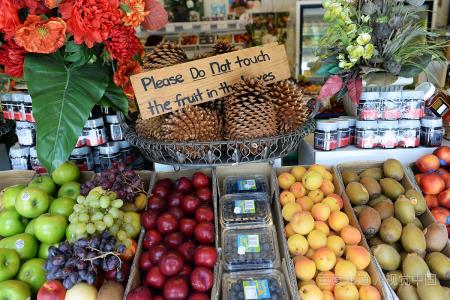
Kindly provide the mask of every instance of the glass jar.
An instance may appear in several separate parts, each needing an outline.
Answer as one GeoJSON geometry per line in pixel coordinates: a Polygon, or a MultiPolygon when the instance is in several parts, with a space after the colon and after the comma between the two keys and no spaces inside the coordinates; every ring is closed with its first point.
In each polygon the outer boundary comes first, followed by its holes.
{"type": "Polygon", "coordinates": [[[108,129],[109,136],[112,142],[113,141],[120,141],[124,139],[124,137],[121,126],[120,125],[120,121],[118,115],[114,114],[112,115],[107,115],[106,117],[106,121],[108,129]]]}
{"type": "Polygon", "coordinates": [[[349,144],[352,145],[354,144],[355,134],[355,132],[356,118],[348,116],[342,116],[338,118],[341,119],[343,119],[348,121],[349,125],[349,144]]]}
{"type": "Polygon", "coordinates": [[[72,152],[69,158],[69,160],[76,164],[80,170],[81,171],[89,171],[93,170],[94,166],[94,163],[91,151],[89,147],[85,146],[86,147],[75,148],[72,152]]]}
{"type": "Polygon", "coordinates": [[[118,167],[122,160],[122,158],[120,150],[118,143],[113,142],[109,142],[99,147],[99,154],[100,166],[102,170],[105,170],[114,167],[118,167]]]}
{"type": "Polygon", "coordinates": [[[99,153],[100,151],[100,146],[96,147],[90,147],[93,159],[94,165],[94,171],[97,173],[101,172],[100,161],[99,153]]]}
{"type": "Polygon", "coordinates": [[[381,92],[380,95],[380,100],[382,104],[381,107],[382,119],[385,120],[396,120],[400,119],[401,115],[401,107],[402,103],[401,102],[402,96],[401,92],[381,92]]]}
{"type": "Polygon", "coordinates": [[[9,120],[14,119],[13,110],[12,104],[11,95],[10,93],[3,93],[5,94],[1,94],[2,110],[3,116],[5,120],[9,120]]]}
{"type": "Polygon", "coordinates": [[[337,149],[337,138],[338,132],[337,123],[333,121],[327,120],[318,120],[316,123],[316,127],[314,135],[314,148],[318,150],[325,151],[329,151],[337,149]]]}
{"type": "Polygon", "coordinates": [[[376,120],[380,118],[380,96],[378,92],[363,92],[360,97],[360,101],[357,108],[357,113],[359,120],[376,120]]]}
{"type": "Polygon", "coordinates": [[[420,132],[421,124],[419,120],[399,120],[399,131],[398,146],[405,148],[414,148],[420,146],[420,132]]]}
{"type": "Polygon", "coordinates": [[[103,106],[102,105],[101,110],[103,115],[105,116],[112,115],[116,114],[116,113],[111,107],[103,106]]]}
{"type": "Polygon", "coordinates": [[[378,126],[377,121],[367,121],[357,120],[356,125],[355,146],[359,148],[366,149],[372,149],[376,147],[378,143],[378,126]]]}
{"type": "Polygon", "coordinates": [[[35,172],[40,174],[47,173],[48,173],[47,169],[41,164],[38,158],[36,147],[30,147],[29,151],[30,163],[31,167],[35,172]]]}
{"type": "Polygon", "coordinates": [[[102,110],[101,106],[97,105],[95,105],[91,111],[89,115],[89,120],[94,120],[100,118],[104,117],[103,116],[102,110]]]}
{"type": "Polygon", "coordinates": [[[441,146],[444,134],[443,123],[442,119],[428,116],[421,119],[421,130],[420,137],[421,145],[427,147],[436,147],[441,146]]]}
{"type": "Polygon", "coordinates": [[[131,145],[128,141],[124,140],[118,142],[119,145],[123,163],[127,166],[131,165],[135,161],[136,157],[134,148],[131,145]]]}
{"type": "Polygon", "coordinates": [[[408,90],[410,91],[402,91],[402,104],[401,119],[412,119],[416,120],[420,119],[424,116],[425,110],[424,92],[422,91],[408,90]]]}
{"type": "Polygon", "coordinates": [[[28,122],[35,122],[35,120],[32,113],[32,100],[30,95],[28,94],[24,94],[23,97],[23,102],[22,119],[28,122]]]}
{"type": "Polygon", "coordinates": [[[16,136],[17,134],[19,144],[23,146],[31,146],[35,145],[36,132],[34,123],[24,122],[20,121],[16,121],[16,136]]]}
{"type": "Polygon", "coordinates": [[[333,119],[337,124],[338,129],[337,134],[337,148],[341,148],[345,147],[349,145],[349,124],[348,120],[342,119],[333,119]]]}
{"type": "Polygon", "coordinates": [[[11,93],[12,110],[13,114],[13,119],[17,121],[23,121],[22,117],[23,99],[23,94],[21,93],[11,93]]]}
{"type": "Polygon", "coordinates": [[[9,152],[9,156],[11,164],[11,168],[14,170],[28,170],[29,168],[29,147],[23,146],[18,145],[20,144],[15,144],[14,146],[10,148],[9,152]]]}
{"type": "Polygon", "coordinates": [[[84,136],[80,136],[78,139],[76,144],[75,147],[78,148],[82,147],[86,145],[85,138],[84,136]]]}
{"type": "Polygon", "coordinates": [[[381,148],[390,149],[396,148],[398,146],[398,142],[397,137],[398,139],[399,128],[398,130],[399,125],[398,121],[393,121],[395,120],[389,121],[384,120],[382,121],[378,121],[378,137],[379,145],[381,148]]]}
{"type": "Polygon", "coordinates": [[[107,142],[107,138],[106,131],[104,124],[103,118],[96,118],[98,119],[93,119],[87,120],[83,129],[83,134],[86,146],[96,146],[101,145],[107,142]]]}

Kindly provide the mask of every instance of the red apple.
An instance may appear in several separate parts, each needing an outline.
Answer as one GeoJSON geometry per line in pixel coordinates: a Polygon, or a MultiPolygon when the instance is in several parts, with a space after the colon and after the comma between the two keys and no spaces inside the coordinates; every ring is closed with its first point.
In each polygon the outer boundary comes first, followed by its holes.
{"type": "Polygon", "coordinates": [[[157,266],[153,266],[147,273],[144,280],[144,285],[152,287],[158,289],[164,288],[163,287],[166,281],[166,279],[165,275],[161,273],[159,267],[157,266]]]}
{"type": "Polygon", "coordinates": [[[161,185],[166,187],[170,189],[172,186],[173,188],[173,182],[172,180],[168,178],[163,178],[165,179],[161,179],[156,182],[155,186],[157,186],[161,185]]]}
{"type": "Polygon", "coordinates": [[[175,189],[182,192],[182,193],[187,194],[191,192],[193,188],[192,182],[187,178],[185,177],[181,177],[175,181],[175,189]]]}
{"type": "Polygon", "coordinates": [[[441,176],[435,173],[431,173],[427,174],[424,174],[420,181],[420,186],[423,192],[426,194],[436,195],[443,191],[445,187],[445,183],[441,176]]]}
{"type": "Polygon", "coordinates": [[[182,233],[178,232],[174,232],[165,236],[164,240],[164,244],[168,247],[174,249],[175,249],[181,245],[184,241],[184,237],[182,233]]]}
{"type": "Polygon", "coordinates": [[[179,273],[178,276],[186,278],[186,280],[189,280],[190,276],[192,272],[192,267],[188,265],[184,265],[182,269],[179,273]]]}
{"type": "Polygon", "coordinates": [[[179,254],[174,252],[169,252],[165,254],[164,254],[159,264],[159,268],[162,274],[166,276],[173,276],[180,272],[182,270],[183,264],[183,260],[179,254]]]}
{"type": "Polygon", "coordinates": [[[165,234],[167,234],[176,231],[178,227],[178,221],[176,217],[172,214],[168,212],[166,212],[159,216],[157,220],[157,227],[160,233],[165,234]]]}
{"type": "Polygon", "coordinates": [[[195,238],[200,244],[205,245],[210,245],[214,243],[215,239],[214,225],[210,222],[202,222],[198,224],[197,224],[194,230],[194,234],[195,238]]]}
{"type": "Polygon", "coordinates": [[[172,207],[167,211],[173,214],[177,219],[178,220],[179,220],[183,217],[184,213],[182,209],[179,207],[172,207]]]}
{"type": "Polygon", "coordinates": [[[187,283],[183,278],[179,277],[174,277],[176,278],[170,278],[166,283],[164,286],[164,290],[163,293],[166,300],[184,300],[188,297],[189,291],[189,287],[187,283]]]}
{"type": "Polygon", "coordinates": [[[188,237],[191,237],[194,233],[195,226],[197,225],[197,221],[193,219],[183,218],[179,221],[179,229],[181,233],[188,237]]]}
{"type": "Polygon", "coordinates": [[[199,292],[205,292],[209,291],[212,287],[214,283],[214,274],[210,269],[203,267],[197,267],[192,271],[190,279],[191,285],[193,289],[199,292]]]}
{"type": "Polygon", "coordinates": [[[151,229],[147,231],[146,230],[143,241],[143,245],[144,249],[149,249],[152,247],[161,243],[163,239],[161,234],[155,229],[151,229]]]}
{"type": "Polygon", "coordinates": [[[447,189],[440,193],[437,198],[440,205],[448,209],[450,209],[450,189],[447,189]]]}
{"type": "Polygon", "coordinates": [[[142,287],[142,286],[134,289],[127,295],[126,300],[152,300],[152,295],[150,289],[146,287],[142,287]]]}
{"type": "Polygon", "coordinates": [[[56,280],[51,280],[46,282],[39,288],[37,296],[37,300],[64,300],[65,298],[66,290],[60,281],[56,280]]]}
{"type": "Polygon", "coordinates": [[[196,247],[194,243],[191,241],[187,241],[180,245],[177,250],[185,261],[189,263],[193,261],[196,247]]]}
{"type": "Polygon", "coordinates": [[[445,187],[446,189],[450,188],[450,173],[443,173],[445,174],[441,174],[441,178],[443,179],[445,183],[445,187]]]}
{"type": "Polygon", "coordinates": [[[199,189],[203,187],[209,186],[210,183],[209,178],[208,176],[201,172],[195,172],[192,177],[192,182],[195,187],[195,188],[199,189]]]}
{"type": "Polygon", "coordinates": [[[450,165],[450,147],[446,146],[442,146],[440,147],[439,147],[435,150],[434,150],[433,154],[439,158],[440,162],[440,164],[444,166],[446,165],[450,165]]]}
{"type": "Polygon", "coordinates": [[[155,195],[156,195],[163,199],[166,199],[169,193],[169,188],[167,186],[163,185],[156,185],[152,190],[152,194],[155,195]]]}
{"type": "Polygon", "coordinates": [[[202,293],[194,293],[189,296],[187,300],[210,300],[210,296],[208,294],[202,293]]]}
{"type": "Polygon", "coordinates": [[[180,206],[183,211],[189,214],[193,214],[195,211],[199,206],[201,201],[196,197],[189,195],[187,195],[182,198],[180,205],[180,206]]]}
{"type": "Polygon", "coordinates": [[[153,300],[166,300],[163,296],[159,295],[158,295],[154,297],[153,300]]]}
{"type": "Polygon", "coordinates": [[[210,208],[205,206],[201,206],[197,208],[195,212],[195,218],[198,222],[202,222],[204,221],[209,222],[213,222],[214,220],[214,211],[210,208]]]}
{"type": "Polygon", "coordinates": [[[434,155],[430,154],[423,156],[416,161],[416,166],[419,171],[423,173],[433,172],[436,170],[440,167],[440,162],[438,157],[434,155]]]}
{"type": "Polygon", "coordinates": [[[169,207],[179,206],[181,202],[181,200],[184,195],[181,191],[179,191],[175,190],[175,191],[170,192],[167,199],[167,203],[169,207]]]}
{"type": "Polygon", "coordinates": [[[159,212],[163,211],[165,207],[165,201],[160,197],[156,195],[153,195],[148,198],[147,209],[150,210],[154,211],[159,212]]]}
{"type": "Polygon", "coordinates": [[[196,266],[200,266],[209,268],[213,269],[217,261],[217,252],[216,248],[208,246],[200,246],[195,250],[194,259],[196,266]]]}
{"type": "Polygon", "coordinates": [[[142,211],[140,217],[142,226],[147,230],[151,229],[156,227],[156,221],[158,217],[158,213],[155,212],[157,211],[142,211]]]}
{"type": "Polygon", "coordinates": [[[210,188],[208,187],[203,187],[199,189],[198,189],[194,192],[194,196],[198,198],[203,202],[207,202],[208,203],[212,202],[212,192],[210,188]]]}
{"type": "Polygon", "coordinates": [[[139,261],[139,265],[141,270],[145,271],[149,270],[152,266],[151,258],[150,253],[149,251],[144,251],[141,256],[139,261]]]}
{"type": "Polygon", "coordinates": [[[434,208],[439,206],[439,203],[436,195],[424,195],[425,201],[426,199],[427,207],[430,209],[434,208]]]}
{"type": "Polygon", "coordinates": [[[149,249],[149,256],[152,264],[155,265],[159,264],[163,255],[168,251],[166,247],[163,245],[156,245],[149,249]]]}

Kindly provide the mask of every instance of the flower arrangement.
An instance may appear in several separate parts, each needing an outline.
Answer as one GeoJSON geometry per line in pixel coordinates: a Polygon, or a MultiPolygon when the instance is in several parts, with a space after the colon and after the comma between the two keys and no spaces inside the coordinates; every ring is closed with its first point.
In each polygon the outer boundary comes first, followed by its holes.
{"type": "Polygon", "coordinates": [[[414,77],[424,70],[432,60],[442,62],[446,61],[442,51],[447,42],[437,42],[437,36],[426,29],[419,16],[421,12],[427,12],[421,7],[425,0],[406,0],[406,6],[404,0],[323,0],[323,7],[325,8],[324,21],[328,23],[328,28],[320,43],[318,53],[320,68],[315,72],[320,76],[329,77],[321,90],[319,98],[325,99],[335,95],[340,99],[347,93],[353,102],[358,103],[362,89],[362,83],[364,79],[367,85],[388,85],[393,83],[400,77],[414,77]]]}
{"type": "Polygon", "coordinates": [[[156,30],[162,28],[167,22],[168,16],[162,5],[156,0],[0,0],[0,79],[12,81],[22,80],[26,81],[32,102],[37,131],[37,148],[39,159],[51,172],[68,158],[75,145],[92,108],[97,104],[105,105],[127,114],[129,102],[135,96],[128,76],[142,72],[141,66],[144,49],[135,32],[135,27],[142,25],[146,28],[156,30]]]}

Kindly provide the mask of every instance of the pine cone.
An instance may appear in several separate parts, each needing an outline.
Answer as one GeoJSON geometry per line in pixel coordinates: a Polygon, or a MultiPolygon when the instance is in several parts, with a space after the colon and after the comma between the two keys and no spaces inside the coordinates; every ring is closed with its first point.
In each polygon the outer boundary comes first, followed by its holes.
{"type": "Polygon", "coordinates": [[[217,40],[211,52],[211,56],[218,55],[238,50],[228,41],[226,40],[217,40]]]}
{"type": "Polygon", "coordinates": [[[148,119],[143,120],[139,118],[136,122],[135,130],[136,130],[137,135],[141,137],[146,139],[157,140],[162,140],[163,138],[161,127],[164,122],[164,121],[167,116],[165,115],[161,115],[163,116],[158,116],[148,119]]]}
{"type": "Polygon", "coordinates": [[[309,112],[306,99],[298,86],[293,82],[289,80],[282,81],[271,84],[269,94],[270,96],[277,107],[277,116],[279,131],[283,133],[288,133],[293,132],[301,127],[307,120],[309,112]]]}
{"type": "Polygon", "coordinates": [[[167,42],[163,42],[158,44],[154,50],[149,53],[146,53],[143,66],[146,71],[150,70],[162,68],[186,62],[187,60],[187,56],[183,49],[179,46],[173,43],[167,42]]]}

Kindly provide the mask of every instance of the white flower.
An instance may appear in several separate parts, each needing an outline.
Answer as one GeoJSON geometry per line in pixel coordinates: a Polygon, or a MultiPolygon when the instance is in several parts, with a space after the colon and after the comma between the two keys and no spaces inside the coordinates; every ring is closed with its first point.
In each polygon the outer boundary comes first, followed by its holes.
{"type": "Polygon", "coordinates": [[[194,2],[192,0],[188,0],[186,3],[187,8],[193,8],[194,6],[194,2]]]}
{"type": "Polygon", "coordinates": [[[366,45],[367,44],[371,41],[371,35],[367,33],[363,33],[359,35],[357,39],[357,43],[362,46],[366,45]]]}

